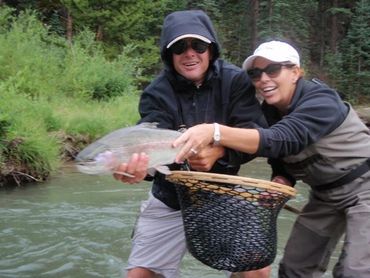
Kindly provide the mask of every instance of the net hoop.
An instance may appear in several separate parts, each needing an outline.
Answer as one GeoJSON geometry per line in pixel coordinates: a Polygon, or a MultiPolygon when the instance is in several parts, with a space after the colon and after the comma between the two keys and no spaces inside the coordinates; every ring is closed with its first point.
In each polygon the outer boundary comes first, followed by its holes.
{"type": "Polygon", "coordinates": [[[268,190],[271,190],[286,194],[290,198],[296,196],[296,189],[292,187],[274,182],[258,179],[246,177],[237,176],[205,172],[185,171],[171,171],[170,175],[165,178],[175,183],[178,182],[182,182],[188,180],[196,180],[201,181],[222,183],[229,184],[239,185],[251,187],[251,186],[268,190]]]}

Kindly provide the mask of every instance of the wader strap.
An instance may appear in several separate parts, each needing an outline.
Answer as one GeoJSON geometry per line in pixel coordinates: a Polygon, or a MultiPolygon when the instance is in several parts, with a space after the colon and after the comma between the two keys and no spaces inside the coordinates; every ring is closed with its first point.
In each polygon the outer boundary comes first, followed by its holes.
{"type": "Polygon", "coordinates": [[[320,185],[313,187],[314,190],[321,191],[330,189],[338,187],[351,182],[364,174],[368,171],[370,170],[370,158],[369,158],[362,164],[341,178],[333,182],[325,184],[320,185]]]}

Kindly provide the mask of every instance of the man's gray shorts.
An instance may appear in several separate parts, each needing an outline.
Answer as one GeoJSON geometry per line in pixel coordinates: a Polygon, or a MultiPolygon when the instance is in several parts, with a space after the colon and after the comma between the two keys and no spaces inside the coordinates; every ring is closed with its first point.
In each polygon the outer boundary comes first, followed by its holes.
{"type": "MultiPolygon", "coordinates": [[[[140,213],[135,226],[132,241],[132,249],[128,261],[127,270],[137,267],[141,267],[149,269],[158,274],[159,277],[172,278],[179,278],[181,261],[187,250],[186,245],[183,223],[181,211],[172,209],[167,206],[150,193],[148,199],[142,202],[140,209],[140,213]]],[[[231,273],[227,271],[222,271],[226,277],[230,277],[231,273]]]]}
{"type": "Polygon", "coordinates": [[[165,277],[179,277],[179,269],[181,261],[186,251],[186,246],[181,211],[172,209],[167,206],[149,193],[149,198],[141,204],[140,213],[134,231],[132,242],[132,249],[128,261],[128,265],[126,269],[131,269],[135,267],[143,267],[151,270],[165,277]]]}

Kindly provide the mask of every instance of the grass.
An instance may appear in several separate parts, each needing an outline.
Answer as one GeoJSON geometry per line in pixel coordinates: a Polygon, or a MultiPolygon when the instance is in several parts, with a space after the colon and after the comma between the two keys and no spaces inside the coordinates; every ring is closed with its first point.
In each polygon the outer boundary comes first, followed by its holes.
{"type": "Polygon", "coordinates": [[[135,83],[139,70],[135,65],[140,63],[136,60],[129,59],[124,53],[113,60],[106,59],[100,45],[94,41],[94,34],[83,31],[72,44],[57,36],[48,33],[48,29],[38,21],[35,15],[28,11],[14,18],[9,8],[6,12],[3,8],[0,14],[0,22],[8,22],[7,28],[0,28],[0,96],[0,185],[11,183],[16,184],[48,178],[66,158],[73,156],[81,148],[88,143],[117,128],[135,124],[139,117],[137,110],[138,94],[135,83]]]}

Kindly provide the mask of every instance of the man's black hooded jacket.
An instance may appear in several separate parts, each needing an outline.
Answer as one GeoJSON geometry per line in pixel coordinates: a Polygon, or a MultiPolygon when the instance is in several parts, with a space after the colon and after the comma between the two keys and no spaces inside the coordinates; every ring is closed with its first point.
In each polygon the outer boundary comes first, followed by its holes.
{"type": "MultiPolygon", "coordinates": [[[[203,11],[195,10],[181,11],[172,13],[165,18],[160,41],[160,53],[165,66],[161,72],[144,91],[140,99],[139,110],[141,117],[140,122],[158,122],[158,127],[177,130],[183,127],[187,128],[197,124],[215,122],[231,126],[246,127],[267,126],[262,113],[253,88],[249,79],[243,70],[220,59],[220,46],[210,19],[203,11]],[[195,34],[208,38],[211,42],[212,60],[204,82],[200,87],[196,87],[191,81],[186,79],[175,71],[172,64],[172,54],[166,45],[174,39],[184,34],[195,34]]],[[[166,181],[164,174],[158,173],[154,176],[152,194],[171,208],[180,209],[175,187],[172,183],[166,181]]],[[[214,165],[210,172],[236,175],[242,163],[250,160],[254,157],[231,150],[225,150],[225,156],[214,165]]],[[[179,169],[179,165],[170,165],[170,170],[179,169]]]]}

